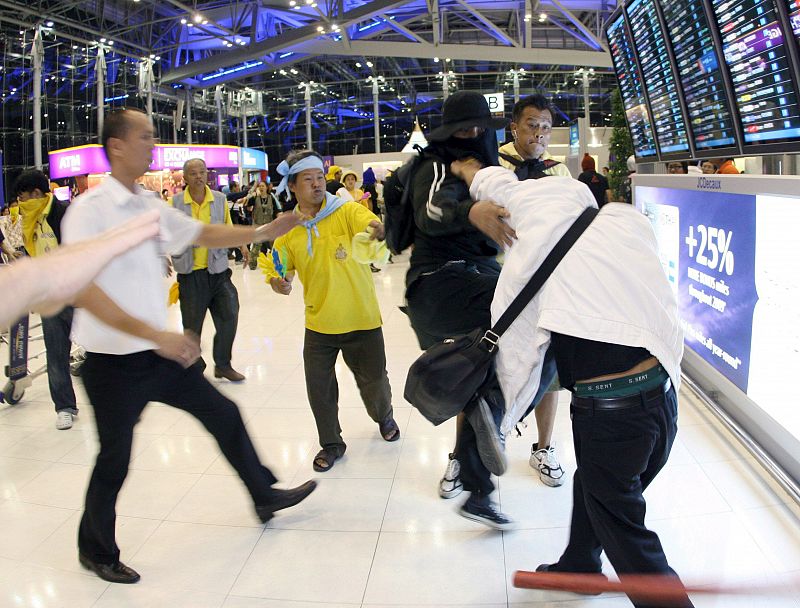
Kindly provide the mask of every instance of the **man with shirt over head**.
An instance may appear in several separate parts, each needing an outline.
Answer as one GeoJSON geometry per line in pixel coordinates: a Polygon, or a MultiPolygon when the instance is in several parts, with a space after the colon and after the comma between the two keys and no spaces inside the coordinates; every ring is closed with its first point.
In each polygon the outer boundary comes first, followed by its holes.
{"type": "Polygon", "coordinates": [[[113,260],[78,298],[73,330],[74,340],[88,350],[82,372],[83,383],[95,413],[100,449],[89,484],[78,534],[79,561],[109,583],[137,583],[140,575],[119,560],[119,549],[115,541],[116,499],[127,475],[135,426],[148,401],[159,401],[191,413],[209,430],[251,494],[258,518],[266,523],[277,511],[300,503],[317,485],[312,481],[289,490],[275,489],[276,478],[260,461],[235,404],[219,393],[193,364],[199,356],[198,343],[190,337],[165,331],[167,316],[166,292],[162,280],[162,255],[182,252],[191,242],[206,248],[227,248],[255,241],[275,239],[299,223],[300,217],[287,215],[258,228],[202,223],[162,203],[158,196],[136,185],[136,180],[149,168],[155,143],[152,122],[142,111],[127,109],[106,116],[101,140],[111,167],[111,175],[73,203],[64,221],[64,243],[82,242],[151,211],[158,210],[160,231],[157,239],[150,239],[113,260]]]}
{"type": "MultiPolygon", "coordinates": [[[[603,207],[501,339],[495,365],[507,404],[502,430],[509,433],[537,391],[544,357],[548,349],[554,354],[561,384],[572,392],[570,410],[577,467],[573,480],[573,504],[568,544],[557,562],[538,565],[536,571],[587,574],[604,580],[600,556],[603,550],[623,583],[627,574],[659,575],[677,582],[677,575],[669,565],[658,535],[645,526],[646,505],[643,492],[666,463],[677,432],[677,398],[683,343],[677,300],[662,268],[655,234],[647,219],[630,205],[611,203],[603,207]]],[[[509,212],[508,222],[519,238],[507,253],[492,304],[492,319],[497,322],[576,219],[597,203],[587,188],[575,180],[557,177],[533,181],[519,181],[512,172],[471,160],[454,162],[451,170],[464,179],[474,200],[492,200],[509,212]]],[[[638,608],[693,607],[685,592],[668,603],[631,601],[638,608]]]]}
{"type": "MultiPolygon", "coordinates": [[[[238,293],[231,279],[232,272],[228,265],[227,248],[208,248],[191,245],[171,259],[177,275],[182,322],[185,330],[200,337],[207,310],[211,314],[216,332],[213,342],[214,378],[225,378],[232,382],[242,382],[246,377],[231,367],[232,349],[238,325],[239,304],[238,293]]],[[[233,226],[224,193],[212,191],[206,184],[208,172],[203,159],[191,159],[184,162],[183,171],[186,188],[171,199],[171,205],[180,212],[205,224],[233,226]]],[[[205,369],[205,362],[201,357],[199,364],[201,371],[205,369]]],[[[242,246],[241,250],[247,262],[247,248],[242,246]]]]}

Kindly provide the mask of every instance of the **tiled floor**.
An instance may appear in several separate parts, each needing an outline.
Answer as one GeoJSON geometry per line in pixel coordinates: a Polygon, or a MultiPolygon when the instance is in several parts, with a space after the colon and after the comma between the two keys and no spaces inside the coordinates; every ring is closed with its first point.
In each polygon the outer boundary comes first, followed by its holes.
{"type": "MultiPolygon", "coordinates": [[[[402,441],[385,444],[365,413],[348,370],[341,364],[341,422],[348,445],[347,455],[327,474],[313,473],[310,460],[317,449],[315,427],[306,401],[302,366],[303,306],[299,288],[289,299],[272,294],[255,271],[234,271],[242,305],[234,363],[249,379],[239,386],[222,381],[218,387],[238,403],[262,457],[285,485],[296,484],[312,477],[320,479],[319,489],[302,505],[279,515],[266,527],[259,525],[241,483],[202,427],[183,412],[153,403],[138,426],[130,473],[118,504],[118,540],[124,560],[140,572],[143,580],[135,586],[110,585],[80,569],[74,545],[82,500],[96,447],[91,407],[84,404],[73,430],[57,431],[44,377],[38,379],[17,406],[0,405],[0,607],[318,608],[404,606],[617,608],[631,605],[622,595],[586,599],[570,594],[515,589],[510,582],[514,572],[557,558],[565,543],[571,502],[571,482],[558,489],[543,486],[526,463],[535,428],[509,441],[510,470],[499,482],[498,497],[504,510],[519,523],[516,531],[498,534],[456,515],[460,499],[442,501],[435,492],[453,440],[454,425],[431,426],[401,398],[406,371],[419,352],[406,318],[399,310],[406,266],[400,261],[374,276],[384,317],[388,359],[402,441]]],[[[687,582],[785,586],[783,593],[758,592],[740,596],[696,595],[697,607],[800,608],[800,510],[687,392],[681,394],[680,431],[669,463],[647,493],[649,524],[660,533],[671,563],[687,582]]],[[[556,430],[562,464],[574,471],[566,393],[562,395],[556,430]]],[[[203,342],[208,353],[213,330],[209,320],[203,342]]],[[[171,322],[178,328],[177,309],[171,309],[171,322]]],[[[77,380],[79,402],[87,403],[77,380]]]]}

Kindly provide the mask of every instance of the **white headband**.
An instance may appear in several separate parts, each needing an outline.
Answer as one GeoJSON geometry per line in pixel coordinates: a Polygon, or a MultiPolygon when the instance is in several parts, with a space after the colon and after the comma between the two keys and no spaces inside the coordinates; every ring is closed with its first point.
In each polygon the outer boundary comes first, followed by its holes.
{"type": "Polygon", "coordinates": [[[283,178],[276,189],[276,193],[279,194],[288,188],[288,177],[309,169],[318,169],[324,172],[324,168],[322,160],[315,155],[311,155],[289,166],[286,160],[282,161],[277,167],[277,171],[283,178]]]}

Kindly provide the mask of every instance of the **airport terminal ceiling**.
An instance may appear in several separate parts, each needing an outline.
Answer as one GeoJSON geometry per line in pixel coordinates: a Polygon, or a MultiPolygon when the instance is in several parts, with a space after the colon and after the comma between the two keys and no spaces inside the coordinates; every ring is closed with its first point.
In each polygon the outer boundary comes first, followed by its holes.
{"type": "Polygon", "coordinates": [[[161,141],[186,143],[186,97],[190,89],[193,143],[218,143],[216,99],[223,103],[223,144],[243,144],[243,116],[247,116],[247,145],[266,150],[272,160],[306,141],[306,89],[311,95],[311,119],[315,149],[332,155],[374,151],[374,89],[377,85],[382,152],[399,151],[407,142],[416,117],[424,130],[438,123],[445,88],[505,92],[507,107],[513,100],[516,86],[520,95],[542,92],[553,97],[560,126],[584,114],[584,88],[578,68],[589,70],[589,104],[592,126],[608,124],[610,109],[609,92],[615,82],[602,30],[616,3],[605,0],[286,0],[187,2],[177,0],[35,1],[0,0],[1,92],[2,107],[0,141],[8,168],[32,165],[32,109],[34,65],[41,56],[43,147],[45,151],[97,141],[98,79],[106,112],[121,106],[145,107],[146,90],[152,87],[153,113],[161,141]]]}

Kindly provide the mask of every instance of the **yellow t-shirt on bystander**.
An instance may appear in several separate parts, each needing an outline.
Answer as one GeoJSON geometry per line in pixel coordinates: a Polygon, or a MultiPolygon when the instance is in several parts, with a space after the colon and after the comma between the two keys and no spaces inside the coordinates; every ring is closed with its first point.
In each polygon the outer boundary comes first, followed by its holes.
{"type": "MultiPolygon", "coordinates": [[[[309,231],[303,226],[299,226],[274,241],[273,248],[285,263],[284,273],[296,270],[303,289],[305,308],[306,328],[323,334],[340,334],[355,331],[375,329],[383,325],[371,271],[367,264],[360,264],[352,258],[352,239],[357,233],[366,231],[371,221],[379,221],[375,215],[363,206],[354,202],[346,202],[333,213],[316,224],[319,236],[311,229],[312,256],[308,253],[309,231]]],[[[268,256],[265,271],[267,281],[279,277],[274,266],[272,256],[268,256]]]]}

